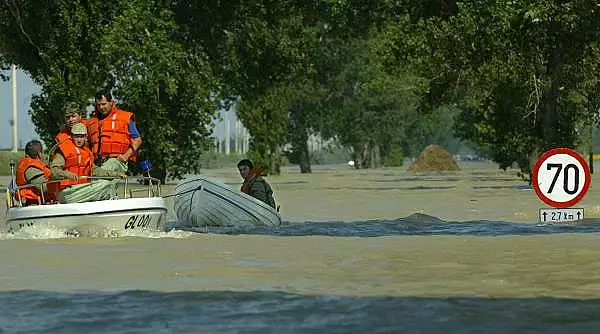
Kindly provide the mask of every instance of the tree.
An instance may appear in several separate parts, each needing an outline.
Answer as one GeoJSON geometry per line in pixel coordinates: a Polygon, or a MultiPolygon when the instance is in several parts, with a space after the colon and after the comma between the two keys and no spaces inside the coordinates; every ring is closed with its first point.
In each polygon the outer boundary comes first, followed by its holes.
{"type": "Polygon", "coordinates": [[[144,143],[142,157],[153,161],[159,178],[164,181],[167,171],[177,178],[187,173],[199,172],[201,166],[199,157],[211,143],[209,126],[216,111],[217,103],[219,97],[214,76],[204,54],[199,50],[187,50],[180,41],[181,36],[174,19],[173,12],[159,3],[142,0],[129,2],[104,36],[101,50],[103,56],[109,63],[109,72],[113,77],[114,88],[117,96],[130,111],[134,112],[144,143]]]}
{"type": "Polygon", "coordinates": [[[41,87],[41,93],[33,97],[31,114],[36,131],[47,144],[52,145],[54,135],[59,131],[64,122],[61,112],[66,102],[73,101],[84,103],[92,95],[96,84],[105,80],[106,73],[103,69],[103,63],[99,57],[100,38],[103,29],[120,7],[120,1],[114,1],[109,4],[101,1],[88,1],[77,3],[66,1],[29,1],[25,2],[5,1],[0,6],[0,51],[9,62],[16,64],[31,75],[32,79],[41,87]]]}
{"type": "Polygon", "coordinates": [[[124,108],[134,112],[144,142],[140,158],[152,159],[158,177],[164,181],[167,169],[175,178],[189,172],[196,172],[200,169],[198,156],[208,145],[210,132],[209,125],[220,93],[205,54],[200,48],[184,47],[182,41],[187,37],[176,24],[169,2],[147,0],[125,1],[74,1],[53,1],[3,2],[0,8],[0,53],[9,61],[18,65],[29,73],[43,91],[32,99],[32,119],[38,133],[49,144],[62,125],[61,112],[66,101],[87,102],[100,87],[111,87],[124,108]]]}
{"type": "Polygon", "coordinates": [[[444,19],[436,18],[410,23],[405,20],[397,22],[391,26],[397,37],[391,45],[395,58],[395,67],[410,64],[418,68],[423,76],[429,79],[429,89],[426,100],[431,104],[454,103],[462,110],[456,123],[458,135],[488,148],[491,157],[504,168],[517,164],[528,179],[532,164],[541,152],[558,146],[575,147],[579,141],[582,121],[587,118],[581,100],[573,97],[578,93],[580,82],[587,80],[583,63],[589,49],[599,38],[600,28],[594,24],[599,9],[592,2],[578,1],[549,2],[534,0],[517,2],[505,0],[492,2],[481,0],[460,3],[457,14],[444,19]]]}
{"type": "Polygon", "coordinates": [[[0,53],[0,80],[5,81],[9,79],[9,76],[4,72],[7,71],[10,69],[8,62],[0,53]]]}
{"type": "Polygon", "coordinates": [[[338,138],[341,144],[351,148],[356,168],[374,168],[382,165],[392,153],[397,154],[408,139],[407,132],[412,126],[421,126],[421,119],[417,113],[419,98],[418,94],[422,85],[419,79],[408,72],[397,71],[391,72],[385,69],[379,53],[379,45],[381,36],[376,30],[370,35],[364,38],[353,38],[337,45],[338,49],[331,52],[333,62],[337,63],[340,68],[325,74],[328,89],[327,108],[322,120],[323,126],[319,129],[325,136],[338,138]]]}

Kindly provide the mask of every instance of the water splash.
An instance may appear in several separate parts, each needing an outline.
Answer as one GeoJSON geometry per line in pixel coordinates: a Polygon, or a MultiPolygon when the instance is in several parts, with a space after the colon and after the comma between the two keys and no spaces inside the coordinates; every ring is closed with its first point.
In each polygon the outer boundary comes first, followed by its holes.
{"type": "Polygon", "coordinates": [[[156,231],[132,230],[120,231],[108,230],[101,227],[96,228],[88,225],[76,229],[66,230],[46,225],[36,225],[24,227],[12,233],[6,232],[0,232],[0,240],[38,239],[57,239],[80,238],[128,238],[132,237],[147,238],[168,238],[183,239],[197,234],[191,231],[180,230],[169,228],[164,232],[156,231]]]}

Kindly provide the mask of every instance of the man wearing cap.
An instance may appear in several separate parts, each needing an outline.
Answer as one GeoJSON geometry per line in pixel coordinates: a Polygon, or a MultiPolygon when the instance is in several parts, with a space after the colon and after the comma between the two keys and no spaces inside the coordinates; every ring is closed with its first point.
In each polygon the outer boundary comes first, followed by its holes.
{"type": "Polygon", "coordinates": [[[96,114],[91,117],[88,122],[88,129],[90,133],[90,139],[92,148],[96,162],[103,168],[117,171],[126,172],[128,168],[127,161],[135,161],[137,157],[137,153],[142,143],[142,139],[136,126],[133,113],[118,109],[109,90],[98,92],[95,96],[96,110],[96,114]]]}
{"type": "Polygon", "coordinates": [[[79,104],[75,102],[68,102],[65,107],[64,112],[64,117],[65,125],[64,129],[55,136],[55,140],[57,144],[59,144],[64,141],[70,138],[72,126],[77,123],[81,123],[86,126],[87,121],[84,119],[82,119],[82,112],[83,108],[79,104]]]}
{"type": "Polygon", "coordinates": [[[91,151],[87,146],[87,127],[81,123],[74,123],[70,130],[71,135],[65,140],[58,144],[58,148],[54,154],[51,165],[51,172],[53,180],[61,180],[59,183],[61,203],[71,203],[76,202],[109,199],[115,195],[116,189],[116,183],[105,182],[105,183],[100,182],[93,187],[88,187],[90,180],[87,176],[113,176],[124,177],[124,173],[113,172],[94,167],[93,155],[91,151]]]}

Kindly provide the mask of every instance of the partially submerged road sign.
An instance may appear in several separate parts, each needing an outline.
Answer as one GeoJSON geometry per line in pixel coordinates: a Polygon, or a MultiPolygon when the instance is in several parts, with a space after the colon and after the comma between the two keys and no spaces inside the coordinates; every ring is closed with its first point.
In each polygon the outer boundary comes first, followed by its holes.
{"type": "Polygon", "coordinates": [[[543,202],[555,208],[567,208],[575,205],[584,197],[588,190],[591,182],[591,176],[589,167],[584,158],[575,151],[565,148],[557,148],[544,153],[537,161],[534,168],[532,178],[532,184],[537,195],[543,202]]]}

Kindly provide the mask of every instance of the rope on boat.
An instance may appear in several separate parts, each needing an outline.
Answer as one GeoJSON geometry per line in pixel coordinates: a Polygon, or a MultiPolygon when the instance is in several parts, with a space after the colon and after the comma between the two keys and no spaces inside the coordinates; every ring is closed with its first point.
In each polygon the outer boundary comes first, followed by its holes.
{"type": "Polygon", "coordinates": [[[170,197],[183,195],[191,192],[200,191],[202,190],[202,185],[199,185],[198,187],[184,191],[185,192],[180,192],[168,195],[161,196],[164,198],[166,198],[170,197]]]}
{"type": "Polygon", "coordinates": [[[184,195],[190,193],[192,193],[189,203],[190,203],[189,208],[189,212],[191,212],[192,208],[193,201],[193,197],[196,191],[202,191],[202,184],[198,185],[200,186],[185,191],[167,195],[162,196],[163,198],[167,198],[171,197],[184,195]]]}

